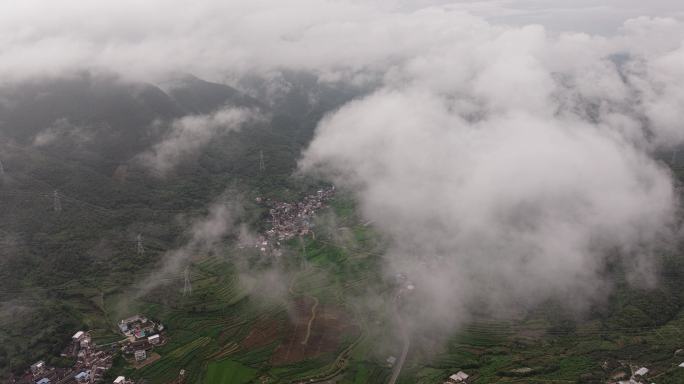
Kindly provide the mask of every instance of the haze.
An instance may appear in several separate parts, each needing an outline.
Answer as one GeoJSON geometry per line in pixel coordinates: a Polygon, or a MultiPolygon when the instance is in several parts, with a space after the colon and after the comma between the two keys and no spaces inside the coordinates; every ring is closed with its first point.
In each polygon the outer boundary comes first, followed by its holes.
{"type": "MultiPolygon", "coordinates": [[[[331,184],[350,197],[359,216],[383,238],[380,274],[385,282],[406,275],[417,287],[403,315],[407,341],[435,331],[445,337],[478,315],[508,318],[554,300],[580,319],[615,291],[614,270],[620,270],[628,284],[643,290],[661,286],[662,254],[676,251],[681,233],[678,181],[672,166],[684,141],[684,6],[680,0],[494,0],[490,1],[386,0],[119,1],[97,2],[81,0],[52,1],[26,0],[0,2],[0,86],[0,107],[11,110],[17,102],[13,92],[56,79],[103,79],[102,84],[133,87],[133,101],[172,93],[199,78],[234,88],[236,102],[172,114],[144,125],[141,143],[120,163],[145,170],[144,182],[170,185],[214,143],[239,134],[283,134],[278,145],[302,145],[296,151],[288,147],[291,163],[264,164],[264,151],[259,149],[259,170],[288,167],[292,180],[312,179],[331,184]],[[280,97],[294,100],[292,76],[313,79],[292,105],[304,104],[294,113],[280,97]],[[310,136],[293,134],[297,119],[316,126],[310,136]]],[[[259,187],[280,183],[258,174],[233,178],[230,189],[206,175],[206,184],[178,187],[191,195],[212,188],[213,199],[204,202],[206,213],[187,221],[173,248],[162,251],[156,269],[135,284],[140,299],[190,267],[199,253],[229,255],[246,291],[287,305],[297,274],[280,265],[253,271],[254,264],[268,264],[262,256],[253,260],[226,244],[241,238],[254,243],[265,224],[247,223],[253,196],[246,203],[242,195],[251,177],[259,187]]],[[[61,140],[85,149],[111,126],[78,124],[62,116],[28,137],[28,148],[48,148],[61,140]]],[[[382,308],[383,295],[370,288],[354,298],[354,308],[382,308]]],[[[211,161],[240,151],[228,145],[211,153],[211,161]]],[[[320,230],[337,232],[335,217],[320,230]]],[[[320,271],[320,278],[327,281],[330,271],[320,271]]],[[[8,127],[0,114],[0,130],[8,127]]],[[[146,111],[158,104],[145,101],[146,111]]],[[[256,164],[257,152],[247,154],[256,164]]]]}

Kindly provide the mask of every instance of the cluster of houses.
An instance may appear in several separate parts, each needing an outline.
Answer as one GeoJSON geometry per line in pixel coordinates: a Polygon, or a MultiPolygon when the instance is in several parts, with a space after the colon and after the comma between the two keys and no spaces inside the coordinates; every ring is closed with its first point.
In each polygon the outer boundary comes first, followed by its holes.
{"type": "MultiPolygon", "coordinates": [[[[267,230],[264,234],[259,235],[255,245],[262,253],[275,254],[277,257],[280,253],[278,248],[281,242],[299,236],[306,236],[313,233],[313,225],[312,220],[316,211],[325,207],[326,201],[333,197],[335,193],[335,189],[333,185],[332,187],[320,189],[316,193],[305,196],[301,201],[292,203],[283,202],[279,202],[268,200],[263,203],[270,207],[269,212],[270,216],[271,228],[267,230]]],[[[263,202],[261,198],[257,198],[257,202],[263,202]]]]}
{"type": "MultiPolygon", "coordinates": [[[[128,356],[136,363],[144,363],[149,357],[149,352],[156,346],[162,345],[166,342],[163,325],[140,315],[136,315],[120,321],[118,328],[125,337],[123,340],[104,346],[99,346],[94,343],[89,332],[79,331],[73,335],[71,341],[60,356],[74,359],[74,366],[67,368],[50,367],[43,359],[31,365],[29,370],[19,378],[12,378],[8,383],[15,384],[92,384],[102,382],[104,373],[111,368],[114,355],[119,347],[124,356],[128,356]]],[[[134,382],[122,376],[118,376],[113,384],[134,384],[134,382]]]]}
{"type": "Polygon", "coordinates": [[[131,358],[137,363],[144,363],[150,356],[150,351],[155,347],[165,344],[164,327],[161,323],[157,323],[142,315],[137,314],[128,318],[121,320],[118,325],[120,331],[126,338],[126,342],[124,342],[121,349],[125,356],[131,358]]]}
{"type": "Polygon", "coordinates": [[[74,366],[67,368],[58,368],[48,366],[45,361],[39,361],[31,365],[29,370],[20,379],[13,379],[9,382],[19,384],[70,384],[77,383],[90,384],[102,381],[104,373],[112,366],[113,354],[111,349],[101,348],[94,344],[89,333],[84,331],[78,331],[72,337],[71,342],[62,354],[62,357],[68,357],[75,358],[74,366]]]}
{"type": "Polygon", "coordinates": [[[156,335],[158,337],[159,333],[164,330],[164,326],[160,323],[156,323],[144,316],[137,314],[119,322],[118,327],[122,334],[128,338],[128,340],[132,342],[151,337],[156,335]]]}
{"type": "MultiPolygon", "coordinates": [[[[649,369],[645,367],[635,368],[628,366],[621,365],[621,366],[613,370],[609,384],[638,384],[647,383],[646,378],[650,371],[649,369]]],[[[605,362],[601,365],[605,369],[611,363],[605,362]]]]}
{"type": "Polygon", "coordinates": [[[309,234],[311,230],[311,220],[316,211],[324,207],[327,200],[334,196],[335,190],[334,186],[332,187],[318,190],[315,194],[308,195],[301,201],[293,203],[277,202],[270,210],[272,228],[266,233],[269,237],[281,241],[290,239],[296,236],[304,236],[309,234]]]}

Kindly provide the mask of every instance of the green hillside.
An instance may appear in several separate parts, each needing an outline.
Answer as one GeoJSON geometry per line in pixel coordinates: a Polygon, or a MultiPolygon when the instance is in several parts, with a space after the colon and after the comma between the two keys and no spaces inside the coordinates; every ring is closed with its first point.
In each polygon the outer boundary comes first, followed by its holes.
{"type": "MultiPolygon", "coordinates": [[[[385,239],[360,218],[354,198],[342,191],[317,216],[316,235],[282,242],[283,256],[268,261],[236,247],[237,237],[230,233],[212,250],[192,255],[187,264],[193,293],[183,295],[183,277],[166,277],[152,290],[140,295],[138,283],[160,267],[162,254],[186,244],[191,220],[207,215],[210,204],[217,199],[240,201],[244,211],[239,220],[255,233],[268,227],[268,209],[255,198],[296,201],[326,182],[294,176],[301,151],[311,139],[318,119],[362,90],[333,89],[294,72],[289,96],[279,101],[260,99],[258,79],[249,80],[258,92],[248,95],[234,88],[188,77],[167,88],[82,75],[70,80],[39,82],[23,88],[14,107],[1,106],[0,157],[4,169],[0,197],[0,375],[20,374],[40,358],[57,367],[71,364],[58,356],[76,329],[91,329],[98,344],[118,340],[117,319],[141,312],[165,324],[169,342],[154,349],[160,360],[138,369],[118,356],[106,379],[122,375],[153,384],[173,383],[184,369],[187,383],[260,383],[333,382],[351,384],[387,382],[392,372],[386,358],[399,355],[402,345],[392,313],[395,284],[382,273],[385,239]],[[160,177],[138,162],[136,156],[165,135],[164,127],[180,116],[210,112],[225,105],[258,108],[270,118],[218,136],[197,154],[186,159],[166,177],[160,177]],[[60,118],[91,130],[86,141],[77,145],[70,136],[46,146],[34,145],[34,135],[60,118]],[[38,94],[41,98],[40,113],[31,112],[38,94]],[[144,239],[144,254],[137,251],[137,235],[144,239]],[[306,101],[313,92],[320,100],[313,106],[306,101]],[[379,299],[374,302],[361,302],[368,293],[379,299]],[[277,271],[277,281],[268,280],[272,271],[277,271]],[[260,168],[260,153],[264,154],[265,169],[260,168]],[[254,276],[245,273],[245,262],[254,276]]],[[[676,368],[684,359],[674,352],[684,347],[684,264],[679,248],[661,254],[661,284],[651,289],[633,287],[617,266],[609,271],[616,290],[605,304],[592,307],[580,316],[562,310],[564,303],[547,303],[511,320],[485,315],[469,319],[448,337],[438,332],[413,340],[399,383],[441,383],[452,373],[465,370],[476,383],[604,383],[626,364],[648,366],[658,383],[680,382],[684,370],[676,368]]],[[[0,94],[14,95],[15,89],[1,89],[0,94]]],[[[681,168],[674,171],[681,180],[681,168]]]]}

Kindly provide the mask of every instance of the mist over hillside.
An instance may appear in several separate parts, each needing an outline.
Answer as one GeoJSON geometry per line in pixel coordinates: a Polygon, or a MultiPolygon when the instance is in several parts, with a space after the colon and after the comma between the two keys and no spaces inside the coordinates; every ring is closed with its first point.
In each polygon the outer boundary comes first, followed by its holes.
{"type": "MultiPolygon", "coordinates": [[[[110,357],[111,371],[149,382],[340,382],[444,382],[447,370],[470,370],[470,381],[483,383],[523,374],[541,380],[590,377],[587,382],[604,382],[626,367],[660,362],[655,371],[675,381],[674,349],[682,339],[652,341],[646,333],[677,329],[684,304],[680,198],[684,141],[684,8],[672,1],[641,2],[489,1],[274,1],[130,2],[94,4],[75,0],[50,5],[33,0],[0,6],[0,326],[0,373],[19,382],[31,364],[47,355],[55,369],[82,367],[65,353],[69,333],[87,329],[100,346],[118,342],[117,319],[144,312],[169,325],[167,345],[145,349],[159,356],[138,367],[127,343],[110,357]],[[552,362],[521,352],[521,337],[539,352],[585,336],[590,343],[600,339],[611,346],[586,347],[592,361],[552,362]],[[481,320],[505,323],[491,345],[454,341],[481,320]],[[238,370],[249,380],[220,376],[238,370]],[[602,369],[600,363],[613,359],[621,365],[602,369]],[[543,331],[524,328],[543,322],[543,331]],[[667,349],[667,360],[654,351],[667,349]]],[[[583,352],[558,346],[574,358],[583,352]]]]}
{"type": "MultiPolygon", "coordinates": [[[[70,281],[97,290],[101,280],[123,279],[125,285],[142,281],[160,260],[164,251],[182,243],[184,219],[201,214],[212,200],[229,188],[238,193],[247,191],[251,195],[280,193],[301,188],[289,181],[296,168],[298,153],[311,138],[317,115],[323,114],[316,103],[307,103],[304,110],[297,110],[292,102],[298,97],[283,95],[289,104],[285,109],[274,101],[267,105],[229,86],[207,82],[191,76],[178,77],[158,86],[147,83],[125,81],[114,75],[80,73],[63,77],[31,80],[2,87],[2,122],[2,219],[0,224],[2,239],[2,288],[7,337],[14,338],[16,325],[28,329],[41,326],[42,319],[22,325],[10,319],[20,313],[62,319],[69,330],[81,323],[80,315],[68,315],[76,309],[54,307],[66,298],[63,284],[70,281]],[[205,117],[229,110],[250,110],[269,118],[235,123],[219,120],[213,130],[205,128],[205,117]],[[135,255],[135,238],[144,232],[146,254],[135,255]],[[259,172],[259,151],[266,152],[267,170],[259,172]],[[186,145],[187,151],[170,158],[163,153],[179,151],[174,145],[186,145]],[[182,124],[195,120],[194,132],[182,124]],[[54,212],[57,198],[60,202],[60,212],[54,212]]],[[[9,360],[20,366],[25,353],[43,353],[42,345],[47,342],[59,351],[61,327],[37,332],[30,343],[20,343],[17,350],[6,352],[9,360]]],[[[332,92],[332,102],[322,97],[322,103],[337,103],[349,94],[332,92]]],[[[297,84],[290,92],[318,92],[297,84]]]]}

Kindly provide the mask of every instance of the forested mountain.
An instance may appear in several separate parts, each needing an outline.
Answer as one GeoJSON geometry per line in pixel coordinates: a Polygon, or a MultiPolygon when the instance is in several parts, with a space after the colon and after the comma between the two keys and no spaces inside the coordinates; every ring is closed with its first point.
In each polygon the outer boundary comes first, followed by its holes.
{"type": "MultiPolygon", "coordinates": [[[[258,100],[230,86],[208,82],[192,76],[184,76],[161,87],[150,84],[125,81],[112,76],[81,73],[69,77],[49,78],[1,86],[0,93],[0,159],[4,171],[0,188],[0,319],[3,330],[0,334],[0,369],[23,369],[33,359],[57,352],[64,342],[64,336],[98,310],[97,296],[107,290],[124,288],[143,278],[162,252],[182,242],[183,224],[176,219],[179,215],[189,217],[200,213],[228,188],[249,198],[266,194],[287,196],[289,190],[299,188],[291,179],[300,151],[311,138],[316,121],[331,105],[348,99],[350,95],[326,89],[329,100],[302,102],[297,110],[285,94],[286,105],[258,100]],[[196,153],[187,156],[168,174],[158,175],[140,156],[170,135],[175,121],[184,117],[210,114],[223,108],[243,108],[256,110],[263,117],[235,130],[220,131],[196,153]],[[135,254],[137,234],[144,235],[146,251],[144,255],[135,254]],[[264,157],[265,169],[260,169],[260,153],[264,157]]],[[[291,84],[292,92],[317,93],[316,84],[291,84]]],[[[97,324],[103,319],[90,319],[97,324]]]]}

